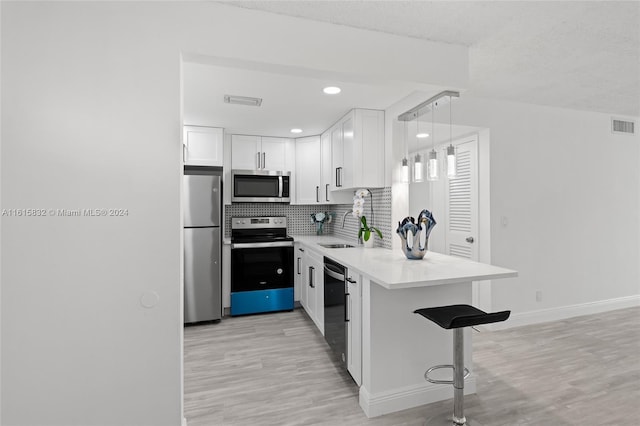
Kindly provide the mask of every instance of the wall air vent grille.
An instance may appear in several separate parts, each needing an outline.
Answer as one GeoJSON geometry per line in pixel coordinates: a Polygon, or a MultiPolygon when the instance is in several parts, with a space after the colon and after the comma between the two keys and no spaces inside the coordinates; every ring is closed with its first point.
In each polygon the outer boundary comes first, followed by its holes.
{"type": "Polygon", "coordinates": [[[612,133],[617,134],[627,134],[631,135],[635,134],[635,122],[633,121],[623,120],[612,118],[612,133]]]}
{"type": "Polygon", "coordinates": [[[241,105],[252,106],[261,106],[262,100],[261,98],[248,97],[242,96],[224,95],[224,101],[225,103],[241,105]]]}

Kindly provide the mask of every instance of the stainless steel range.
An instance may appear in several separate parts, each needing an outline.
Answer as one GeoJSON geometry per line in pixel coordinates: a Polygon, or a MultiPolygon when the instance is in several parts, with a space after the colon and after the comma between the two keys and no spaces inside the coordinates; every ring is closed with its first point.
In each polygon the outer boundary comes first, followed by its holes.
{"type": "Polygon", "coordinates": [[[293,238],[287,235],[287,224],[286,217],[233,217],[232,222],[231,268],[231,315],[243,315],[257,313],[289,310],[293,310],[294,302],[294,271],[293,238]]]}

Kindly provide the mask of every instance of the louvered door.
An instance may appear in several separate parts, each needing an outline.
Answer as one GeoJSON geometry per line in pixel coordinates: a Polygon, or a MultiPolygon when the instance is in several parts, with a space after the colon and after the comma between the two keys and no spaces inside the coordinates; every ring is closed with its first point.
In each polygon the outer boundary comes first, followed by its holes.
{"type": "Polygon", "coordinates": [[[456,147],[457,167],[457,176],[453,179],[445,179],[445,201],[447,205],[446,236],[446,250],[447,254],[466,258],[478,261],[478,199],[477,146],[477,139],[461,139],[459,143],[453,143],[456,147]]]}

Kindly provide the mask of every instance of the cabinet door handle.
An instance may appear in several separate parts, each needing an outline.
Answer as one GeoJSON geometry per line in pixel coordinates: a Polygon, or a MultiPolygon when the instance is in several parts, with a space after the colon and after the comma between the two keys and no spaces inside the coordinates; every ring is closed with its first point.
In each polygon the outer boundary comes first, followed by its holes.
{"type": "Polygon", "coordinates": [[[183,143],[183,163],[186,163],[187,155],[188,148],[186,143],[183,143]]]}
{"type": "Polygon", "coordinates": [[[346,322],[350,322],[349,304],[350,299],[350,295],[349,293],[345,293],[345,298],[344,296],[345,304],[345,314],[344,321],[346,322]]]}
{"type": "Polygon", "coordinates": [[[350,277],[346,278],[346,280],[347,281],[352,284],[356,284],[357,282],[358,281],[354,280],[350,277]]]}
{"type": "Polygon", "coordinates": [[[342,187],[342,167],[338,167],[337,170],[339,170],[338,175],[339,184],[335,185],[338,187],[342,187]]]}
{"type": "Polygon", "coordinates": [[[260,169],[260,153],[259,151],[256,155],[256,164],[257,164],[256,168],[259,169],[260,169]]]}
{"type": "Polygon", "coordinates": [[[329,186],[331,185],[327,184],[325,186],[325,197],[327,202],[330,202],[329,196],[328,194],[329,190],[329,186]]]}
{"type": "Polygon", "coordinates": [[[319,186],[316,186],[316,202],[319,203],[319,186]]]}
{"type": "Polygon", "coordinates": [[[309,285],[311,288],[315,288],[315,287],[314,278],[313,280],[314,275],[313,270],[314,272],[314,267],[310,266],[309,267],[309,285]]]}
{"type": "Polygon", "coordinates": [[[262,156],[262,168],[265,169],[266,169],[266,155],[263,151],[262,156]]]}
{"type": "Polygon", "coordinates": [[[297,259],[297,274],[300,275],[301,273],[301,259],[299,256],[297,259]]]}
{"type": "Polygon", "coordinates": [[[335,187],[338,187],[339,186],[338,175],[339,168],[336,168],[335,171],[335,187]]]}

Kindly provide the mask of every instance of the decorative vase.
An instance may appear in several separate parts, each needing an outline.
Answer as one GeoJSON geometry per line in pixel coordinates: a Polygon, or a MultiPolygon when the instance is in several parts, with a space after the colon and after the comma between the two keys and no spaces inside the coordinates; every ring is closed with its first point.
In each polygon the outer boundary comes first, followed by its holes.
{"type": "Polygon", "coordinates": [[[426,209],[421,211],[418,217],[418,222],[417,225],[413,217],[405,217],[401,223],[400,221],[396,232],[402,240],[401,248],[407,259],[414,260],[422,260],[427,251],[429,235],[436,223],[431,213],[426,209]],[[425,231],[425,241],[424,246],[420,246],[421,233],[425,231]],[[407,237],[410,232],[412,239],[412,243],[411,248],[408,244],[407,237]]]}
{"type": "Polygon", "coordinates": [[[364,238],[363,241],[363,246],[366,248],[373,248],[374,246],[374,238],[372,233],[368,241],[364,241],[364,238]]]}

